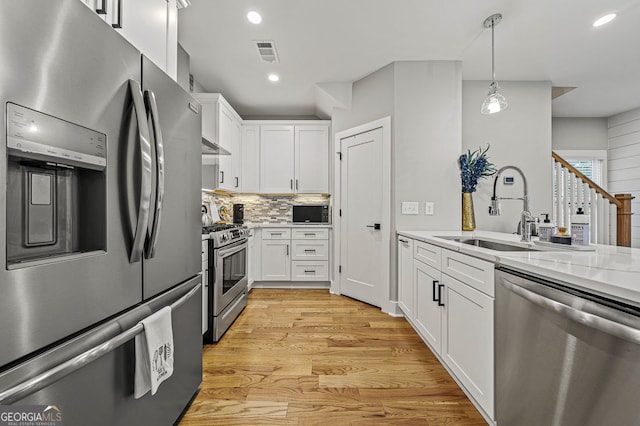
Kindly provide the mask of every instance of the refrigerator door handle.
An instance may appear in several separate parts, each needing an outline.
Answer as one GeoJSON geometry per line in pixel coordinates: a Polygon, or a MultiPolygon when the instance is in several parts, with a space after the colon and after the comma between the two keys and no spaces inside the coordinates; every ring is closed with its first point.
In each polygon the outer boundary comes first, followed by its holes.
{"type": "Polygon", "coordinates": [[[164,148],[162,134],[159,119],[157,104],[155,94],[150,90],[145,90],[145,102],[149,110],[150,114],[155,144],[155,148],[156,156],[155,160],[156,164],[156,194],[154,218],[150,236],[146,248],[146,258],[154,258],[157,244],[158,234],[161,221],[164,194],[165,190],[165,175],[164,148]]]}
{"type": "Polygon", "coordinates": [[[134,111],[137,122],[140,151],[140,158],[141,162],[140,167],[141,174],[140,189],[140,204],[138,210],[137,222],[130,257],[130,263],[134,263],[140,261],[142,256],[148,226],[151,192],[152,167],[151,158],[151,147],[149,137],[149,132],[145,112],[144,102],[140,85],[136,80],[129,80],[129,85],[133,101],[134,111]]]}
{"type": "MultiPolygon", "coordinates": [[[[0,392],[0,404],[4,405],[13,403],[50,385],[108,353],[116,349],[142,332],[145,329],[139,321],[136,325],[119,334],[103,343],[92,348],[32,378],[22,382],[4,391],[0,392]]],[[[179,299],[170,305],[173,311],[179,307],[192,297],[202,287],[199,281],[192,289],[179,299]]]]}

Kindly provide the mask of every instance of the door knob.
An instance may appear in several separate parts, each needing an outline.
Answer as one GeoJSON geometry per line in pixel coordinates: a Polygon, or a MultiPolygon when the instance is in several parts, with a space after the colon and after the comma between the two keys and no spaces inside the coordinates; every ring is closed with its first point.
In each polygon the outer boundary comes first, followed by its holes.
{"type": "Polygon", "coordinates": [[[366,227],[373,228],[375,229],[373,230],[379,230],[381,229],[381,225],[379,223],[375,223],[372,225],[366,225],[366,227]]]}

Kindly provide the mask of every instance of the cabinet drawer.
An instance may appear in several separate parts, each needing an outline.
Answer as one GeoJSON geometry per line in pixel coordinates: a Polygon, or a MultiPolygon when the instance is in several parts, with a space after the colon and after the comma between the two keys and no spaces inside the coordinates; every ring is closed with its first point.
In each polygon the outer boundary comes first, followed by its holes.
{"type": "Polygon", "coordinates": [[[298,240],[292,240],[292,260],[328,260],[328,249],[329,245],[327,240],[312,241],[298,240]]]}
{"type": "Polygon", "coordinates": [[[494,280],[494,264],[486,261],[445,249],[442,249],[442,272],[466,284],[475,289],[493,297],[495,293],[494,280]]]}
{"type": "Polygon", "coordinates": [[[309,240],[309,239],[320,240],[328,240],[328,232],[329,230],[325,228],[321,229],[296,229],[294,228],[292,232],[292,239],[309,240]]]}
{"type": "Polygon", "coordinates": [[[329,281],[328,271],[329,273],[328,261],[292,261],[291,272],[291,279],[295,281],[329,281]]]}
{"type": "Polygon", "coordinates": [[[434,268],[439,270],[441,266],[441,262],[442,248],[426,243],[418,241],[415,241],[414,248],[414,259],[418,260],[434,268]]]}
{"type": "Polygon", "coordinates": [[[262,231],[262,239],[271,240],[287,240],[291,238],[291,230],[288,228],[263,228],[262,231]]]}

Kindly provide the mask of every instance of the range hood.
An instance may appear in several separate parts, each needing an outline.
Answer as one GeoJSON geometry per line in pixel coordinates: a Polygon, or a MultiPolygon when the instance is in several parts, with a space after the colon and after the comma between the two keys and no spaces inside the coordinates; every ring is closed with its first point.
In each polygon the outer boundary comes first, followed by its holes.
{"type": "Polygon", "coordinates": [[[210,141],[202,136],[202,155],[231,155],[231,152],[230,152],[219,145],[210,141]]]}

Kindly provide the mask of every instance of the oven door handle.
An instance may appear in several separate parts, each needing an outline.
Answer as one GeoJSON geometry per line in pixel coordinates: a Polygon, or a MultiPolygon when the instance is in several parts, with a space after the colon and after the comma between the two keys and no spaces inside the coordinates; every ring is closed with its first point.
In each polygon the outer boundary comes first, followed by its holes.
{"type": "Polygon", "coordinates": [[[218,249],[217,250],[217,256],[223,258],[236,253],[242,250],[247,248],[248,245],[246,240],[233,245],[218,249]]]}

